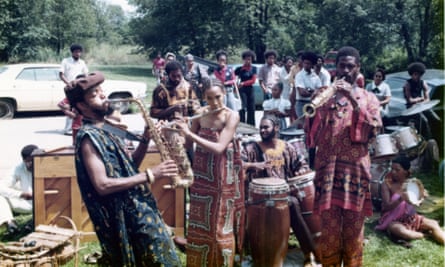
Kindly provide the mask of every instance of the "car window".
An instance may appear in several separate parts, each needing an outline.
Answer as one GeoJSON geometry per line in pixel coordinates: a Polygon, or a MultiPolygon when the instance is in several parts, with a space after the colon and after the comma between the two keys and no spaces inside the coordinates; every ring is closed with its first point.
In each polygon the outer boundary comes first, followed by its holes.
{"type": "Polygon", "coordinates": [[[16,79],[19,80],[35,80],[35,78],[34,69],[25,69],[20,72],[16,79]]]}
{"type": "Polygon", "coordinates": [[[40,69],[35,69],[36,79],[38,81],[54,81],[59,80],[58,71],[57,69],[51,68],[45,69],[47,68],[42,68],[40,69]]]}

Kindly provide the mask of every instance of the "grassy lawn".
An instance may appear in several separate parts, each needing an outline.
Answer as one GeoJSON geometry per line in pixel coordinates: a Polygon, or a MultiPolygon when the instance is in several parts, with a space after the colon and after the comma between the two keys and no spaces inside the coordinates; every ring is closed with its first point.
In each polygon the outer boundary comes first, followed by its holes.
{"type": "MultiPolygon", "coordinates": [[[[365,236],[368,241],[365,246],[364,254],[364,266],[372,267],[397,266],[395,267],[416,266],[444,266],[444,247],[435,243],[429,239],[413,241],[413,247],[409,249],[394,244],[386,237],[384,233],[373,231],[379,217],[379,213],[376,214],[367,220],[365,226],[365,236]]],[[[437,171],[430,175],[417,175],[422,181],[425,187],[429,192],[430,197],[426,199],[418,211],[427,217],[439,221],[441,226],[444,227],[444,184],[443,177],[439,178],[437,171]]],[[[102,71],[107,79],[117,79],[146,82],[147,86],[147,103],[151,103],[151,94],[156,85],[155,80],[151,73],[151,63],[146,65],[96,66],[90,66],[91,71],[98,70],[102,71]]],[[[80,262],[79,266],[93,266],[82,263],[84,255],[100,250],[98,242],[82,244],[83,248],[80,252],[80,262]]],[[[0,242],[4,242],[17,240],[26,233],[11,237],[6,237],[4,234],[5,230],[3,226],[0,230],[0,242]]],[[[18,221],[19,225],[23,225],[31,218],[28,216],[19,216],[18,221]]],[[[185,255],[178,251],[178,252],[185,267],[185,255]]],[[[74,266],[74,261],[70,261],[66,266],[74,266]]],[[[289,242],[292,244],[296,243],[295,239],[291,238],[289,242]]]]}

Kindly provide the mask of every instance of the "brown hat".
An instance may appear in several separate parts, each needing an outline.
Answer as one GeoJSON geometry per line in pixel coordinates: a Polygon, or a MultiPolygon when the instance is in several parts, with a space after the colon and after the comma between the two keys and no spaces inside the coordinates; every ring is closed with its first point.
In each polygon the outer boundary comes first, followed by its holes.
{"type": "Polygon", "coordinates": [[[80,78],[76,79],[69,84],[72,86],[67,86],[64,88],[65,94],[69,101],[71,106],[74,107],[77,102],[82,102],[84,94],[90,89],[96,87],[100,84],[104,82],[104,75],[100,72],[92,72],[85,76],[80,78]]]}

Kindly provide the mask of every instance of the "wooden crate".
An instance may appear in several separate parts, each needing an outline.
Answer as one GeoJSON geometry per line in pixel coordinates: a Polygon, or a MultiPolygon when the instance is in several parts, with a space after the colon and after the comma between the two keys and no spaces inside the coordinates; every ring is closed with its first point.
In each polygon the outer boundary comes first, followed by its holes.
{"type": "MultiPolygon", "coordinates": [[[[34,168],[33,172],[34,180],[34,222],[35,226],[42,224],[50,225],[55,224],[69,229],[70,225],[64,222],[56,221],[56,218],[62,215],[72,219],[79,231],[81,231],[92,234],[84,237],[81,241],[88,241],[96,239],[93,226],[89,218],[87,210],[82,200],[77,181],[74,159],[74,152],[72,148],[67,147],[51,151],[34,157],[34,168]]],[[[151,189],[155,197],[164,220],[173,230],[175,234],[183,236],[185,223],[184,220],[184,189],[163,189],[163,185],[169,183],[169,179],[160,179],[153,184],[151,189]]],[[[160,157],[159,152],[153,149],[149,149],[141,165],[141,171],[160,162],[160,157]]]]}

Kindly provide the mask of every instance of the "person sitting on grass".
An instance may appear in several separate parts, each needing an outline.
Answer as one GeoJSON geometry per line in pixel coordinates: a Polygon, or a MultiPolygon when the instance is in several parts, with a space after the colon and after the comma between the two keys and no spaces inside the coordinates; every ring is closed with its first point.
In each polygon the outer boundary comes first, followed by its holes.
{"type": "Polygon", "coordinates": [[[404,156],[400,156],[393,160],[391,171],[386,176],[381,188],[382,200],[382,215],[376,228],[378,230],[386,230],[389,236],[392,240],[409,248],[411,245],[405,241],[417,239],[421,239],[428,235],[444,246],[445,234],[439,225],[437,221],[430,219],[418,214],[413,206],[408,203],[408,193],[403,191],[403,185],[410,176],[410,169],[411,165],[409,159],[404,156]]]}
{"type": "Polygon", "coordinates": [[[7,224],[7,234],[13,235],[19,232],[19,228],[13,216],[13,213],[22,214],[32,214],[33,209],[33,205],[32,201],[33,197],[32,186],[33,182],[32,178],[33,160],[33,155],[44,152],[35,145],[31,144],[22,148],[21,153],[22,160],[14,169],[9,178],[0,179],[0,225],[7,224]]]}

